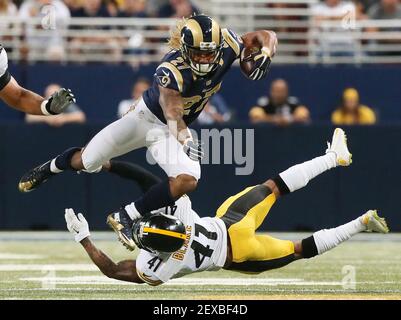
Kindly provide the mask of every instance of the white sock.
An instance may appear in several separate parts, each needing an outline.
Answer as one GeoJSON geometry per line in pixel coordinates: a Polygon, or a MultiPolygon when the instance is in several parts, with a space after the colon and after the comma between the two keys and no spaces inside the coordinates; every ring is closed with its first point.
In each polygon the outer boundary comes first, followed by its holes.
{"type": "Polygon", "coordinates": [[[340,226],[330,229],[324,229],[314,233],[313,236],[319,255],[337,246],[341,243],[349,239],[356,234],[366,230],[367,226],[363,224],[360,216],[359,218],[340,226]]]}
{"type": "Polygon", "coordinates": [[[129,216],[132,220],[136,220],[142,216],[138,211],[135,206],[135,203],[133,202],[130,204],[125,206],[125,210],[126,210],[129,216]]]}
{"type": "Polygon", "coordinates": [[[53,173],[59,173],[64,171],[58,168],[57,167],[55,163],[56,159],[55,157],[52,161],[51,159],[50,166],[50,171],[53,173]]]}
{"type": "Polygon", "coordinates": [[[323,156],[317,157],[309,161],[304,162],[293,166],[278,175],[283,179],[283,180],[291,192],[292,192],[306,186],[309,181],[315,177],[332,168],[336,167],[336,157],[334,153],[330,152],[323,156]]]}

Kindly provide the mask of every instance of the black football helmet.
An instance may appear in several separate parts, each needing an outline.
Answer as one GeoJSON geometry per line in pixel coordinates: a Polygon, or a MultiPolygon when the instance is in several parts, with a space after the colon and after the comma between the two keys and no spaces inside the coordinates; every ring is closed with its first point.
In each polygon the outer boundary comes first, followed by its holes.
{"type": "Polygon", "coordinates": [[[174,252],[183,246],[186,238],[186,229],[184,224],[180,220],[173,216],[162,213],[150,213],[142,217],[135,222],[132,229],[132,234],[135,244],[141,249],[143,249],[153,253],[169,253],[174,252]]]}
{"type": "Polygon", "coordinates": [[[222,48],[224,42],[219,24],[210,17],[206,15],[196,15],[189,18],[181,30],[181,40],[180,38],[182,56],[189,65],[194,73],[200,76],[204,76],[210,72],[214,71],[219,64],[222,53],[222,48]]]}

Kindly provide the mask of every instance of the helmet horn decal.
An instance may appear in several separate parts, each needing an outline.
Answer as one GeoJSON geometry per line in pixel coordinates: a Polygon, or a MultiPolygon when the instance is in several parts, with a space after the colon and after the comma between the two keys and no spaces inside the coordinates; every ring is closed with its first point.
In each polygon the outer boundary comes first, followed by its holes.
{"type": "Polygon", "coordinates": [[[200,25],[197,21],[193,19],[189,19],[186,24],[186,27],[191,31],[193,38],[193,44],[191,44],[195,47],[200,47],[200,43],[203,42],[203,34],[202,29],[200,25]]]}
{"type": "Polygon", "coordinates": [[[218,23],[216,21],[212,20],[212,41],[216,43],[216,44],[220,44],[221,42],[220,35],[221,37],[220,31],[220,27],[218,23]]]}

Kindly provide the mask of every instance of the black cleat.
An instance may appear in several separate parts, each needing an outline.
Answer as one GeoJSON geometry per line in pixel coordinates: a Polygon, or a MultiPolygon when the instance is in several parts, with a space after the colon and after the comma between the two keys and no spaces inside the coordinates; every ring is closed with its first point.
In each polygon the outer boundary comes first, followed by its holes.
{"type": "Polygon", "coordinates": [[[23,176],[20,180],[18,187],[20,192],[25,192],[23,193],[29,192],[35,189],[45,182],[53,175],[55,174],[50,171],[50,161],[49,161],[45,163],[33,169],[32,169],[25,174],[23,176]]]}
{"type": "Polygon", "coordinates": [[[107,222],[112,229],[117,233],[119,240],[129,251],[134,251],[136,247],[135,243],[132,238],[132,234],[133,220],[129,216],[127,212],[123,207],[118,211],[110,214],[107,218],[107,222]]]}

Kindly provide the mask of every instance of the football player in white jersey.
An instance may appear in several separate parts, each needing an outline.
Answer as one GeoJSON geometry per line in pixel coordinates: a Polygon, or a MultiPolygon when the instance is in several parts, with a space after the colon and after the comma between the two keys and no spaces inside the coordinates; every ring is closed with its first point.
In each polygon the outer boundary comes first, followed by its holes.
{"type": "Polygon", "coordinates": [[[49,99],[45,99],[39,95],[20,86],[17,82],[11,75],[8,69],[8,59],[6,51],[0,43],[0,99],[4,101],[8,105],[18,110],[29,114],[38,115],[55,115],[63,112],[70,104],[75,103],[75,99],[70,89],[65,89],[63,88],[55,92],[49,99]]]}
{"type": "MultiPolygon", "coordinates": [[[[115,263],[91,242],[88,224],[82,214],[75,215],[73,209],[66,209],[65,217],[69,231],[75,235],[75,240],[83,246],[92,260],[106,276],[120,280],[157,285],[188,274],[201,271],[214,271],[222,268],[247,273],[257,273],[284,266],[298,259],[309,258],[319,255],[335,247],[360,232],[369,231],[384,233],[389,231],[384,218],[380,218],[375,210],[370,210],[356,219],[335,228],[321,230],[306,238],[298,241],[279,240],[268,235],[257,235],[256,231],[263,221],[278,197],[306,186],[309,181],[318,175],[337,166],[347,166],[351,164],[351,155],[348,149],[344,131],[337,127],[325,155],[291,167],[272,179],[268,180],[262,184],[250,187],[227,199],[219,208],[215,217],[200,218],[192,208],[190,198],[184,195],[177,201],[175,206],[161,211],[152,212],[132,222],[131,237],[121,231],[123,227],[119,222],[127,214],[124,209],[108,216],[108,221],[119,236],[124,245],[131,250],[138,246],[140,251],[136,260],[128,260],[115,263]]],[[[114,170],[117,174],[129,177],[120,170],[114,170]]]]}

